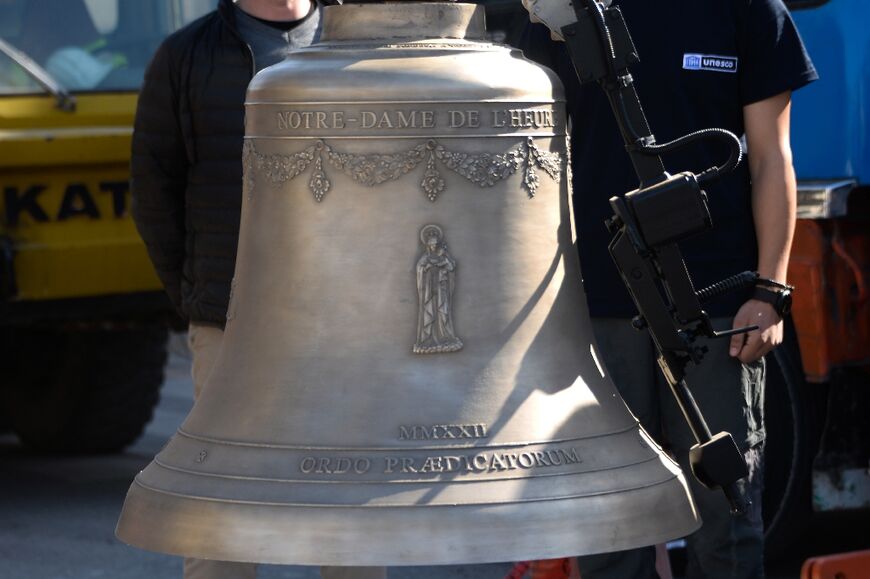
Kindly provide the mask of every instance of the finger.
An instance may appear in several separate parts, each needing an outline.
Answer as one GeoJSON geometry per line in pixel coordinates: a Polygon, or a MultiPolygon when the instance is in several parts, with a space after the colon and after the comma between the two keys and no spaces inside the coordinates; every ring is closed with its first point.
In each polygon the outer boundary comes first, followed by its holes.
{"type": "MultiPolygon", "coordinates": [[[[742,333],[731,336],[729,351],[730,356],[737,357],[747,340],[747,334],[742,333]]],[[[732,329],[734,329],[745,326],[746,324],[741,310],[733,320],[732,329]]]]}
{"type": "Polygon", "coordinates": [[[756,331],[752,331],[748,336],[745,344],[741,350],[738,357],[743,363],[751,363],[757,360],[763,355],[764,345],[764,341],[760,332],[756,331]]]}
{"type": "Polygon", "coordinates": [[[758,349],[756,360],[766,355],[774,349],[778,344],[775,338],[775,336],[769,333],[766,333],[763,338],[758,349]]]}
{"type": "Polygon", "coordinates": [[[533,3],[528,0],[522,0],[522,4],[525,9],[529,14],[530,21],[533,23],[540,23],[542,22],[538,16],[536,15],[533,3]]]}
{"type": "Polygon", "coordinates": [[[746,334],[737,334],[731,337],[730,342],[729,355],[733,357],[737,357],[744,345],[746,338],[746,334]]]}

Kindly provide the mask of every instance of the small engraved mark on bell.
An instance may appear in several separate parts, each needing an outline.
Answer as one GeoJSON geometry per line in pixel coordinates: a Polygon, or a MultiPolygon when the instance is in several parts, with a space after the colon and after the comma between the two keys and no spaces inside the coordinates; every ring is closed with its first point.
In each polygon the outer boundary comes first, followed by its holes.
{"type": "Polygon", "coordinates": [[[237,283],[237,279],[233,277],[230,284],[229,302],[226,317],[227,322],[233,320],[235,316],[235,299],[234,299],[237,283]]]}
{"type": "Polygon", "coordinates": [[[417,260],[416,273],[418,304],[417,339],[412,350],[416,354],[428,354],[454,352],[462,349],[463,343],[455,333],[453,317],[453,294],[455,286],[456,262],[448,252],[442,228],[430,223],[421,229],[420,240],[424,247],[424,254],[417,260]]]}
{"type": "Polygon", "coordinates": [[[248,200],[252,200],[255,183],[254,176],[255,162],[257,155],[253,142],[249,140],[245,140],[243,146],[243,172],[244,176],[243,181],[243,194],[248,200]]]}
{"type": "Polygon", "coordinates": [[[198,463],[204,463],[208,456],[208,452],[205,450],[201,450],[198,454],[195,460],[198,463]]]}

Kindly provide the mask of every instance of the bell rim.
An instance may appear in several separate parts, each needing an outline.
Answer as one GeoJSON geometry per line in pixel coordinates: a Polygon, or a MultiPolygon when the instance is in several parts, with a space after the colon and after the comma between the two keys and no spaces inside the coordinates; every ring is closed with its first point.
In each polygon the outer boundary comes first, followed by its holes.
{"type": "Polygon", "coordinates": [[[147,550],[194,558],[270,564],[372,566],[483,564],[521,560],[547,559],[619,551],[651,545],[685,537],[701,527],[700,516],[689,498],[684,474],[679,475],[629,492],[609,493],[583,498],[557,498],[537,503],[532,510],[524,503],[441,506],[387,506],[374,508],[338,506],[289,507],[277,510],[274,505],[259,505],[175,496],[169,498],[136,482],[130,487],[115,533],[124,543],[147,550]],[[606,519],[618,515],[619,522],[606,519]],[[518,518],[517,509],[522,509],[523,516],[518,518]]]}

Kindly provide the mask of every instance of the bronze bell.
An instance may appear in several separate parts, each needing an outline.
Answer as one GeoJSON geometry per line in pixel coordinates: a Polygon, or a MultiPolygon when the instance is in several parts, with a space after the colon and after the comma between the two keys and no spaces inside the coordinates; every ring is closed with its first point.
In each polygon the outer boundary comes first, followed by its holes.
{"type": "Polygon", "coordinates": [[[620,550],[686,536],[700,525],[681,470],[648,438],[617,393],[597,355],[584,300],[571,217],[563,88],[553,74],[510,48],[486,42],[482,7],[438,2],[389,2],[325,7],[322,41],[255,76],[248,90],[244,163],[244,195],[236,277],[220,359],[196,406],[172,440],[132,484],[116,532],[123,541],[147,549],[200,558],[308,565],[421,565],[537,559],[620,550]]]}

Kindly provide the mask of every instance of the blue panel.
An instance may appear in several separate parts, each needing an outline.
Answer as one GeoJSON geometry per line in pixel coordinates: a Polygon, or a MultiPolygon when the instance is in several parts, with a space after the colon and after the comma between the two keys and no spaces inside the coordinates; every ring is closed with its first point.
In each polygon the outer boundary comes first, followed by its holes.
{"type": "Polygon", "coordinates": [[[817,8],[794,10],[793,16],[811,56],[819,72],[820,80],[796,92],[793,98],[792,129],[792,146],[798,179],[829,179],[851,177],[864,184],[870,182],[870,128],[867,116],[870,112],[870,37],[867,33],[867,27],[870,22],[870,3],[865,0],[833,0],[817,8]]]}

